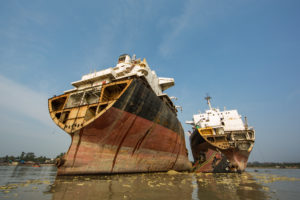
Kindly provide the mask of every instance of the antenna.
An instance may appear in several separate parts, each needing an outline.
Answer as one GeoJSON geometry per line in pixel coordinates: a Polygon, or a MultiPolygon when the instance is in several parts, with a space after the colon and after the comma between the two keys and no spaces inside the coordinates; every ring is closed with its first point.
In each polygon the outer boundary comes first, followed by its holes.
{"type": "Polygon", "coordinates": [[[248,123],[246,115],[244,119],[245,119],[245,128],[247,131],[248,127],[248,123]]]}
{"type": "Polygon", "coordinates": [[[211,111],[212,109],[210,101],[212,99],[207,92],[207,97],[206,95],[205,100],[207,100],[207,103],[210,109],[211,111]]]}
{"type": "Polygon", "coordinates": [[[171,96],[170,99],[178,100],[178,98],[174,96],[171,96]]]}

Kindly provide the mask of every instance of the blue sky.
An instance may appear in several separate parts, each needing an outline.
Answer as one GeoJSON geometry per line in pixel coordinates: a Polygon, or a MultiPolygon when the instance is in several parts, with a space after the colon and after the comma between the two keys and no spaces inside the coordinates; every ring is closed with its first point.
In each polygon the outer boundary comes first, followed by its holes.
{"type": "Polygon", "coordinates": [[[256,128],[256,143],[249,161],[259,161],[300,162],[300,132],[298,126],[300,118],[300,37],[300,1],[286,0],[242,0],[134,1],[12,1],[0,1],[0,156],[8,155],[19,155],[21,151],[32,151],[39,155],[54,156],[67,150],[70,143],[70,137],[54,125],[49,116],[47,106],[47,98],[71,88],[70,82],[79,80],[83,74],[115,65],[119,55],[124,53],[135,54],[139,57],[145,57],[151,67],[159,76],[175,78],[175,87],[165,91],[171,96],[180,98],[174,103],[183,107],[183,112],[179,112],[179,118],[187,132],[191,126],[183,124],[186,120],[190,120],[194,114],[207,108],[204,98],[207,92],[213,97],[212,104],[216,107],[231,109],[238,109],[239,113],[248,117],[249,124],[256,128]]]}

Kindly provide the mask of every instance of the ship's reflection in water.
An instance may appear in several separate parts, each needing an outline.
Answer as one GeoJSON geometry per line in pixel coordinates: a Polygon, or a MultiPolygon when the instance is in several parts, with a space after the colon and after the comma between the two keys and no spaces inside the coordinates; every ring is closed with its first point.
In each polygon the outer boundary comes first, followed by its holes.
{"type": "Polygon", "coordinates": [[[177,173],[175,172],[163,173],[136,174],[97,176],[74,176],[56,177],[56,167],[44,167],[36,168],[28,166],[0,166],[0,199],[12,199],[17,200],[21,199],[40,200],[75,200],[84,199],[88,200],[97,199],[109,199],[113,200],[118,199],[158,199],[162,200],[187,199],[261,199],[276,198],[277,194],[282,199],[299,199],[300,170],[274,170],[269,172],[270,174],[258,172],[254,172],[239,174],[213,174],[177,173]]]}
{"type": "Polygon", "coordinates": [[[131,174],[123,175],[101,176],[75,176],[57,177],[49,192],[53,194],[52,199],[56,200],[99,199],[164,199],[162,200],[175,199],[264,199],[268,198],[265,187],[257,183],[251,175],[247,173],[239,174],[210,174],[178,173],[152,173],[150,174],[131,174]]]}

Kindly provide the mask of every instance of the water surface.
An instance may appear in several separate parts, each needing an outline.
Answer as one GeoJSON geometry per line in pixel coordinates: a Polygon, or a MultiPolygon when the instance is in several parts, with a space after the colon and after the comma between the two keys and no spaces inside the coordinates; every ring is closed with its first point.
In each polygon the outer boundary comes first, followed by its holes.
{"type": "Polygon", "coordinates": [[[195,200],[202,199],[299,199],[300,195],[300,169],[257,169],[248,169],[244,174],[214,174],[208,173],[204,174],[200,173],[178,173],[174,172],[164,173],[137,174],[90,176],[68,176],[56,177],[56,167],[42,167],[38,168],[22,166],[0,166],[0,199],[29,199],[33,200],[38,199],[68,200],[87,199],[162,199],[166,200],[183,199],[191,199],[195,200]]]}

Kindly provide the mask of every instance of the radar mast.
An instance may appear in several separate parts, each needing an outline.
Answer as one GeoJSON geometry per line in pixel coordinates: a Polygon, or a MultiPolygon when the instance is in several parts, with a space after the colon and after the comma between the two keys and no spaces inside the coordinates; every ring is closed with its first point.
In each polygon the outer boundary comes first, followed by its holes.
{"type": "Polygon", "coordinates": [[[208,105],[211,111],[212,109],[210,101],[212,99],[207,93],[207,97],[206,95],[205,100],[206,100],[208,105]]]}

